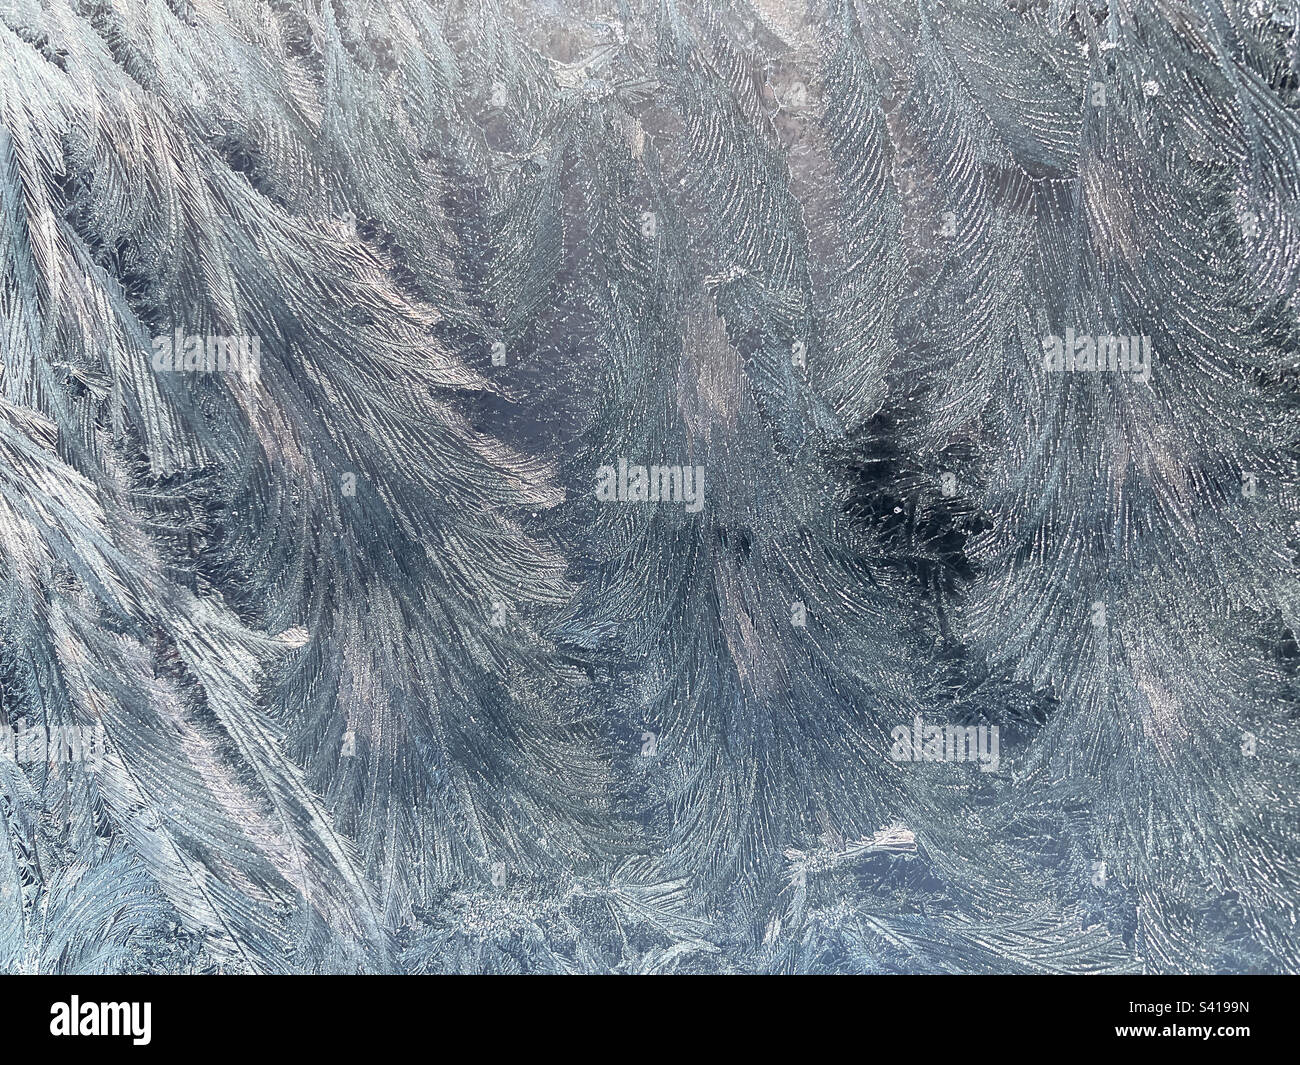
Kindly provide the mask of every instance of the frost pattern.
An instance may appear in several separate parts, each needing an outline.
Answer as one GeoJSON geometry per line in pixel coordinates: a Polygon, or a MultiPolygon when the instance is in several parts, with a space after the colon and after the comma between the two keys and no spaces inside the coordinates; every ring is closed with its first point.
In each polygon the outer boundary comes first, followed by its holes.
{"type": "Polygon", "coordinates": [[[1280,0],[1114,3],[1067,0],[673,0],[216,2],[212,0],[1,0],[0,86],[0,970],[8,972],[1300,972],[1297,383],[1300,274],[1300,7],[1280,0]],[[1001,731],[1001,766],[898,760],[892,731],[917,720],[1001,731]],[[599,468],[702,467],[701,507],[597,498],[599,468]],[[1151,373],[1046,372],[1044,348],[1067,336],[1149,338],[1151,373]],[[180,350],[189,337],[258,338],[251,372],[158,371],[156,338],[180,350]],[[95,766],[17,741],[99,730],[107,742],[95,766]]]}

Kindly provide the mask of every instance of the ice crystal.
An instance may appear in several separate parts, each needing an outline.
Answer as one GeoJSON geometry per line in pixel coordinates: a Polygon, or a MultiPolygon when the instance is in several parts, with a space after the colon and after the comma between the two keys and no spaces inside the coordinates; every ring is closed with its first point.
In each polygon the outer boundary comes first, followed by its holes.
{"type": "Polygon", "coordinates": [[[1300,14],[1293,3],[954,0],[405,0],[270,4],[205,0],[0,0],[0,970],[11,972],[1292,972],[1300,970],[1297,381],[1300,299],[1300,14]]]}

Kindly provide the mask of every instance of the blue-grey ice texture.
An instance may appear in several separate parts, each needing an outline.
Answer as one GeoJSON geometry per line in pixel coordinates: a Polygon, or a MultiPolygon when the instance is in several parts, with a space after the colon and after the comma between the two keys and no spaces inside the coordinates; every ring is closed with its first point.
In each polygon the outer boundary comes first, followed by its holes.
{"type": "Polygon", "coordinates": [[[1300,971],[1300,785],[1297,399],[1300,284],[1300,7],[1265,0],[0,0],[0,970],[9,972],[1048,973],[1300,971]],[[703,505],[597,498],[601,466],[703,467],[703,505]],[[1045,349],[1070,337],[1147,337],[1151,372],[1053,372],[1045,349]],[[926,725],[1000,730],[1000,763],[897,757],[919,714],[926,725]],[[157,364],[155,338],[257,338],[261,360],[239,371],[157,364]]]}

